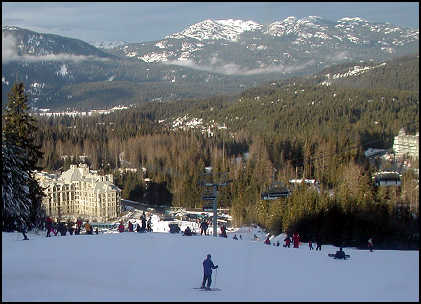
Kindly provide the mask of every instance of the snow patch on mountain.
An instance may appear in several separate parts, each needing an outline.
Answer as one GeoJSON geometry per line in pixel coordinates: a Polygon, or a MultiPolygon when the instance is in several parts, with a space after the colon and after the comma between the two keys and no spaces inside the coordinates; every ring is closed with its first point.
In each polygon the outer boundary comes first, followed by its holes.
{"type": "Polygon", "coordinates": [[[56,75],[64,77],[69,74],[69,72],[67,68],[66,64],[63,64],[59,67],[61,68],[56,72],[56,75]]]}
{"type": "Polygon", "coordinates": [[[325,86],[329,86],[331,85],[333,81],[342,78],[346,78],[354,76],[360,75],[370,70],[385,66],[386,64],[387,63],[382,63],[376,66],[367,66],[363,67],[357,65],[349,68],[348,72],[342,73],[337,73],[332,75],[329,73],[324,76],[328,79],[319,84],[325,86]]]}
{"type": "Polygon", "coordinates": [[[201,22],[192,25],[187,28],[181,32],[172,34],[164,38],[184,39],[187,38],[192,38],[200,41],[207,40],[222,40],[237,41],[239,34],[249,31],[254,31],[262,28],[262,25],[253,21],[247,21],[230,19],[226,20],[214,20],[208,19],[201,22]]]}

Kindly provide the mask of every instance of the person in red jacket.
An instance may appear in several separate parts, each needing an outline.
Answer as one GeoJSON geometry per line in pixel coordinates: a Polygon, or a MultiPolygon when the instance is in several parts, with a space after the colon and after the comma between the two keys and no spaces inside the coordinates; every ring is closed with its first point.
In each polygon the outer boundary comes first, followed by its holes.
{"type": "Polygon", "coordinates": [[[124,226],[123,222],[120,222],[119,228],[119,232],[121,233],[124,232],[124,226]]]}
{"type": "Polygon", "coordinates": [[[47,233],[46,237],[51,237],[50,232],[51,234],[52,228],[52,219],[49,217],[47,217],[46,221],[46,225],[47,233]]]}
{"type": "Polygon", "coordinates": [[[295,248],[299,248],[300,238],[299,234],[297,232],[293,234],[293,247],[295,248]]]}
{"type": "Polygon", "coordinates": [[[272,244],[271,243],[269,239],[269,235],[264,242],[264,244],[268,245],[272,244]]]}

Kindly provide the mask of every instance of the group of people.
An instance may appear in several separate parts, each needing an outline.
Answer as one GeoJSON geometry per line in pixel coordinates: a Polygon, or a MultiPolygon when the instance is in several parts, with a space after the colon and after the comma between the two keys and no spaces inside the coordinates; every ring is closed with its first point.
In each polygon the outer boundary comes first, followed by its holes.
{"type": "MultiPolygon", "coordinates": [[[[52,221],[51,217],[47,217],[45,222],[45,226],[47,231],[47,233],[46,237],[51,237],[51,233],[52,233],[56,236],[57,236],[59,232],[61,236],[66,236],[67,232],[71,235],[76,234],[74,235],[79,235],[81,231],[82,225],[83,223],[81,219],[77,219],[76,223],[70,222],[70,221],[66,223],[62,222],[57,223],[52,221]]],[[[85,230],[86,234],[90,234],[92,235],[94,231],[92,226],[89,222],[89,219],[84,225],[85,230]]],[[[98,231],[98,227],[96,227],[95,232],[96,234],[100,233],[98,231]]]]}
{"type": "MultiPolygon", "coordinates": [[[[135,229],[133,224],[129,219],[127,230],[129,232],[135,232],[133,231],[140,232],[152,232],[152,223],[151,219],[152,217],[151,215],[147,221],[146,219],[146,215],[144,211],[143,213],[140,217],[141,222],[141,226],[138,222],[135,229]]],[[[118,227],[119,232],[121,233],[126,231],[123,221],[120,221],[120,223],[118,227]]]]}

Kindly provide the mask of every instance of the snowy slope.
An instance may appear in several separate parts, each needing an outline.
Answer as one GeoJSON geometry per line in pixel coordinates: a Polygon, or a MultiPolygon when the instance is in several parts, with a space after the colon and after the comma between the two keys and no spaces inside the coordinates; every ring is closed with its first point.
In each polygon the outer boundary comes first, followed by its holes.
{"type": "MultiPolygon", "coordinates": [[[[337,249],[325,244],[320,251],[310,251],[305,243],[298,249],[264,245],[262,240],[252,241],[252,235],[259,230],[244,227],[236,234],[242,234],[243,240],[232,240],[232,231],[227,238],[204,236],[187,236],[162,232],[142,233],[130,232],[93,235],[61,236],[47,238],[43,235],[29,234],[30,241],[23,241],[19,233],[2,233],[2,301],[419,301],[419,251],[375,251],[370,253],[366,250],[345,249],[351,256],[351,260],[341,261],[330,258],[326,254],[337,249]],[[214,271],[212,283],[223,291],[210,292],[192,289],[200,286],[202,278],[202,262],[208,252],[212,254],[213,262],[219,265],[218,271],[214,271]]],[[[260,231],[259,236],[265,235],[260,231]]]]}

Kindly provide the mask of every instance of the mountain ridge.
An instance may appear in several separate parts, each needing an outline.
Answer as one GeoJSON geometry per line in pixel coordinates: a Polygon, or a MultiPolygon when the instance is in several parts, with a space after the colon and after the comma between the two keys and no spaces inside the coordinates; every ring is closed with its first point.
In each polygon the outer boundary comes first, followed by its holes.
{"type": "MultiPolygon", "coordinates": [[[[101,83],[105,88],[115,81],[130,82],[132,87],[145,87],[152,82],[160,88],[148,98],[129,101],[137,103],[144,101],[201,97],[215,94],[236,93],[264,82],[317,73],[330,66],[350,62],[379,62],[418,52],[419,30],[404,28],[384,23],[371,23],[359,17],[342,18],[335,22],[314,15],[299,19],[291,17],[265,25],[250,20],[228,19],[216,20],[208,19],[190,26],[161,40],[149,42],[129,43],[121,42],[102,44],[103,48],[98,48],[84,41],[52,34],[45,34],[10,26],[2,26],[3,53],[2,70],[2,104],[7,98],[7,93],[18,75],[25,80],[27,88],[31,88],[30,100],[37,107],[51,108],[75,105],[71,96],[62,90],[66,87],[83,85],[87,90],[92,83],[101,83]]],[[[105,94],[95,102],[99,106],[113,104],[113,99],[105,94]]],[[[127,91],[120,89],[121,99],[113,105],[120,105],[127,91]]],[[[83,96],[77,105],[83,106],[83,96]]],[[[98,88],[96,84],[90,99],[98,88]]]]}

